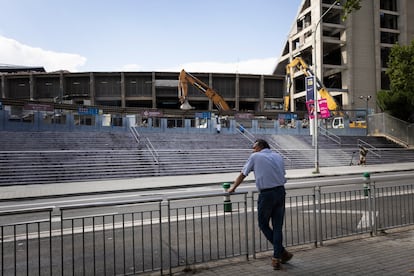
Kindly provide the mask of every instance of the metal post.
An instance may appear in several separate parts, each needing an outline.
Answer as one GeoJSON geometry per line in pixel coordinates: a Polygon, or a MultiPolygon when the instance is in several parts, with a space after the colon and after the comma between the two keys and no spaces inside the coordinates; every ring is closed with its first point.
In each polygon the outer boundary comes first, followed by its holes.
{"type": "Polygon", "coordinates": [[[366,104],[366,114],[365,118],[366,124],[366,135],[370,134],[369,133],[368,128],[368,116],[369,110],[368,103],[371,98],[371,96],[369,95],[367,96],[362,96],[358,97],[362,100],[364,100],[365,98],[366,104]]]}
{"type": "Polygon", "coordinates": [[[373,181],[370,186],[370,192],[372,204],[371,203],[372,213],[372,227],[371,225],[372,233],[373,235],[377,235],[377,226],[376,219],[377,215],[376,196],[376,188],[375,181],[373,181]]]}
{"type": "MultiPolygon", "coordinates": [[[[159,229],[160,237],[160,241],[159,239],[160,245],[160,249],[159,247],[160,253],[160,268],[161,276],[163,273],[163,260],[164,262],[163,255],[163,245],[162,241],[163,239],[162,224],[162,201],[160,201],[158,205],[159,211],[158,216],[159,214],[159,219],[160,231],[159,229]]],[[[170,227],[170,218],[168,218],[168,227],[170,227]]],[[[170,207],[168,204],[168,211],[169,213],[170,207]]],[[[171,242],[170,235],[169,237],[169,242],[171,242]]],[[[169,214],[170,217],[170,213],[167,214],[169,214]]],[[[170,266],[171,268],[171,265],[170,266]]],[[[124,268],[125,270],[125,267],[124,268]]]]}
{"type": "Polygon", "coordinates": [[[253,259],[256,259],[256,239],[255,217],[255,204],[254,197],[255,193],[252,192],[251,197],[251,209],[252,225],[252,249],[253,259]]]}
{"type": "Polygon", "coordinates": [[[229,183],[223,183],[222,186],[224,190],[225,194],[226,193],[224,197],[224,204],[223,209],[224,207],[224,212],[232,212],[232,203],[230,198],[230,194],[228,194],[228,189],[230,188],[231,184],[229,183]]]}
{"type": "Polygon", "coordinates": [[[314,228],[314,235],[315,233],[314,240],[315,238],[314,243],[315,247],[319,246],[318,245],[318,225],[317,220],[318,222],[317,215],[317,192],[316,187],[313,187],[313,210],[314,228]]]}
{"type": "Polygon", "coordinates": [[[318,94],[316,86],[316,76],[314,76],[314,82],[313,80],[314,86],[314,117],[313,121],[314,123],[313,125],[314,129],[313,133],[314,137],[315,163],[315,169],[313,173],[318,173],[320,172],[319,167],[319,156],[318,137],[318,112],[317,114],[318,106],[318,94]]]}
{"type": "MultiPolygon", "coordinates": [[[[171,242],[172,244],[171,229],[171,207],[170,200],[167,200],[167,206],[168,220],[167,224],[168,230],[168,264],[169,274],[172,275],[172,249],[171,242]]],[[[162,269],[163,265],[161,262],[161,274],[163,270],[162,269]]],[[[178,240],[177,243],[178,245],[178,240]]],[[[178,224],[178,221],[177,222],[178,224]]]]}
{"type": "Polygon", "coordinates": [[[323,246],[323,242],[322,217],[322,197],[321,192],[322,194],[321,188],[322,187],[318,186],[316,188],[315,186],[316,198],[317,207],[316,211],[317,219],[316,218],[317,228],[317,235],[319,242],[320,246],[323,246]]]}
{"type": "Polygon", "coordinates": [[[340,5],[339,0],[335,0],[332,4],[321,16],[318,21],[313,32],[313,57],[314,63],[313,61],[314,71],[314,127],[313,125],[314,133],[313,131],[314,139],[313,137],[315,152],[315,169],[314,173],[319,173],[319,158],[318,137],[318,120],[317,116],[318,104],[318,92],[316,86],[317,73],[316,44],[316,32],[319,25],[322,19],[335,5],[340,5]]]}
{"type": "Polygon", "coordinates": [[[248,206],[247,201],[248,201],[248,197],[247,192],[244,196],[244,202],[245,218],[244,216],[245,222],[245,229],[246,237],[245,241],[246,251],[246,259],[248,262],[249,258],[249,237],[248,232],[249,234],[248,227],[248,209],[247,211],[248,206]]]}
{"type": "Polygon", "coordinates": [[[369,182],[368,191],[368,203],[369,215],[368,217],[369,221],[370,235],[373,236],[373,214],[374,210],[372,208],[371,196],[371,192],[370,190],[371,186],[369,182]]]}

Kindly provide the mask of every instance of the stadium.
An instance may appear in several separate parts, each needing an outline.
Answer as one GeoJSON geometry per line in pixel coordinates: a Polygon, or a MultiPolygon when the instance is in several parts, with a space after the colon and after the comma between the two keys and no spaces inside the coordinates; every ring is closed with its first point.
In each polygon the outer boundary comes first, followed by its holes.
{"type": "MultiPolygon", "coordinates": [[[[312,255],[310,265],[317,267],[316,274],[343,270],[368,274],[367,268],[382,272],[399,273],[386,261],[380,264],[369,250],[358,255],[354,265],[337,265],[344,254],[338,246],[340,252],[316,262],[311,247],[330,246],[328,241],[380,235],[395,244],[394,240],[383,234],[391,228],[413,226],[414,210],[412,175],[414,160],[414,126],[380,111],[376,103],[378,91],[389,88],[389,81],[385,73],[390,50],[396,42],[407,46],[414,38],[414,0],[362,0],[362,7],[345,21],[341,19],[343,8],[337,0],[302,0],[272,75],[204,72],[48,72],[41,66],[0,65],[0,205],[1,273],[5,275],[152,275],[215,274],[208,267],[216,261],[220,266],[225,260],[228,274],[243,270],[242,263],[256,270],[254,274],[267,274],[267,256],[272,247],[263,236],[256,224],[259,191],[255,187],[252,173],[244,189],[232,194],[226,190],[251,153],[253,141],[264,138],[283,159],[288,179],[284,225],[285,246],[296,253],[291,264],[285,264],[291,274],[310,273],[303,255],[312,255]],[[368,256],[375,265],[368,266],[359,262],[368,256]],[[365,164],[357,162],[363,148],[365,164]]],[[[409,257],[401,254],[401,242],[398,247],[398,269],[407,267],[409,257]]]]}

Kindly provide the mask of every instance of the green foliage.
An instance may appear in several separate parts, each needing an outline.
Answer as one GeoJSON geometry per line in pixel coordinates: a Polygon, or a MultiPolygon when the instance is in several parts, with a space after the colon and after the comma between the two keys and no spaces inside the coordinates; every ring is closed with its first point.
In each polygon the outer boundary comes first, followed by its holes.
{"type": "Polygon", "coordinates": [[[408,121],[413,117],[414,107],[414,39],[409,46],[405,46],[395,45],[391,50],[388,63],[388,68],[386,72],[390,80],[390,91],[380,91],[377,96],[377,102],[380,108],[394,116],[403,120],[408,121]]]}
{"type": "Polygon", "coordinates": [[[346,1],[343,5],[344,13],[342,19],[345,21],[347,19],[348,15],[354,11],[359,10],[361,7],[361,0],[346,0],[346,1]]]}
{"type": "Polygon", "coordinates": [[[384,111],[393,116],[405,121],[411,121],[412,119],[413,105],[409,103],[404,95],[397,93],[393,93],[390,91],[383,90],[378,92],[377,97],[377,103],[380,108],[384,111]]]}

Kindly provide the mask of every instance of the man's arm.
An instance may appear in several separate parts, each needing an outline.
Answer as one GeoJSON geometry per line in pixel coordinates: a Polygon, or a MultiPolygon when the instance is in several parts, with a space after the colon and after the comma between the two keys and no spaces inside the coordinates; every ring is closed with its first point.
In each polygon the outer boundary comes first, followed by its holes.
{"type": "Polygon", "coordinates": [[[242,173],[240,173],[238,177],[235,180],[233,184],[228,190],[229,193],[231,193],[235,191],[236,189],[242,182],[245,178],[246,176],[242,173]]]}

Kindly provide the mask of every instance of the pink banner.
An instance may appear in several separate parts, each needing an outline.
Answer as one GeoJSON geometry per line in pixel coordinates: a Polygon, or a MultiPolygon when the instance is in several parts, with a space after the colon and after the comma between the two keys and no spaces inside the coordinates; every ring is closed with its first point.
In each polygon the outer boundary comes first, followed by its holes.
{"type": "MultiPolygon", "coordinates": [[[[318,100],[318,105],[319,109],[318,112],[318,118],[328,118],[330,117],[330,113],[329,108],[328,110],[327,100],[323,98],[318,100]]],[[[309,118],[312,119],[314,118],[314,101],[312,100],[310,100],[306,102],[309,118]]]]}
{"type": "Polygon", "coordinates": [[[319,100],[318,101],[319,110],[320,114],[320,118],[329,118],[330,116],[330,112],[328,108],[327,101],[325,98],[323,98],[319,100]]]}
{"type": "Polygon", "coordinates": [[[310,100],[306,102],[306,106],[308,111],[309,118],[312,119],[314,118],[314,101],[312,100],[310,100]]]}

